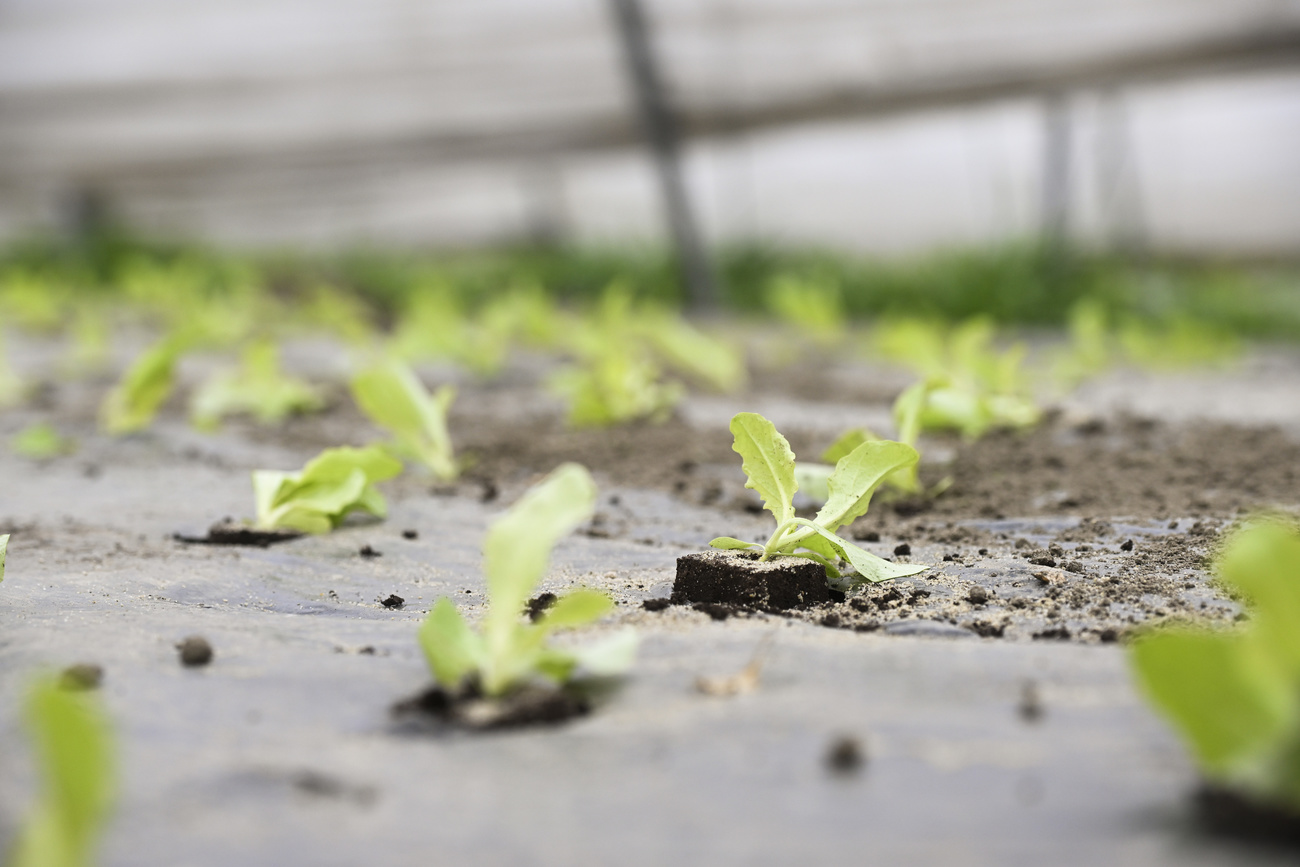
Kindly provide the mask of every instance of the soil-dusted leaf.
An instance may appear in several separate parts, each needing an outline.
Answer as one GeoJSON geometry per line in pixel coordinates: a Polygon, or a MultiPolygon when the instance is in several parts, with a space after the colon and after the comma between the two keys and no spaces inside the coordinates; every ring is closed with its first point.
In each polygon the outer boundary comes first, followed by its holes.
{"type": "Polygon", "coordinates": [[[831,532],[866,513],[874,490],[890,475],[917,463],[919,456],[915,449],[905,443],[877,440],[862,443],[848,455],[840,459],[827,481],[828,498],[813,520],[831,532]]]}
{"type": "Polygon", "coordinates": [[[367,367],[352,379],[351,390],[358,406],[375,424],[389,432],[394,438],[399,452],[417,460],[439,478],[445,480],[454,479],[459,473],[447,424],[447,413],[456,393],[453,386],[444,386],[431,396],[415,374],[405,363],[391,359],[367,367]]]}
{"type": "MultiPolygon", "coordinates": [[[[850,584],[859,582],[876,583],[917,574],[929,568],[923,565],[901,564],[888,561],[857,546],[812,521],[797,519],[799,523],[823,538],[838,555],[849,562],[857,574],[850,584]]],[[[799,541],[803,547],[818,550],[815,542],[809,538],[799,541]]]]}
{"type": "Polygon", "coordinates": [[[398,475],[402,465],[379,447],[363,448],[343,447],[325,450],[297,473],[261,470],[253,472],[253,481],[258,527],[265,529],[285,527],[312,533],[323,533],[337,526],[351,511],[362,510],[383,518],[386,514],[386,503],[374,485],[398,475]]]}
{"type": "Polygon", "coordinates": [[[56,678],[39,681],[27,700],[27,724],[35,745],[42,781],[42,795],[18,836],[9,867],[88,867],[92,864],[96,840],[112,806],[115,784],[110,730],[91,693],[64,689],[56,678]]]}
{"type": "Polygon", "coordinates": [[[419,641],[427,662],[436,680],[445,687],[455,689],[468,674],[482,667],[485,655],[481,637],[470,629],[452,602],[444,596],[435,603],[419,632],[419,641]]]}
{"type": "Polygon", "coordinates": [[[9,534],[0,535],[0,582],[4,579],[6,555],[7,553],[7,546],[10,538],[9,534]]]}
{"type": "Polygon", "coordinates": [[[225,416],[240,414],[250,415],[260,424],[275,425],[292,415],[319,411],[326,404],[317,390],[306,382],[283,372],[279,360],[279,350],[273,342],[265,340],[252,343],[244,352],[238,369],[219,371],[204,382],[191,398],[190,414],[192,425],[202,430],[215,430],[225,416]]]}
{"type": "Polygon", "coordinates": [[[516,622],[525,603],[546,571],[551,552],[557,542],[591,517],[595,507],[596,487],[587,470],[579,464],[566,463],[529,491],[489,528],[484,544],[484,569],[492,602],[486,621],[486,633],[491,646],[494,634],[508,631],[506,627],[516,622]]]}
{"type": "Polygon", "coordinates": [[[571,628],[586,625],[599,619],[613,610],[614,604],[607,594],[591,590],[577,590],[559,597],[542,615],[537,624],[547,629],[558,629],[571,628]]]}
{"type": "Polygon", "coordinates": [[[730,537],[723,537],[713,538],[709,543],[710,547],[727,550],[738,550],[756,547],[761,547],[756,543],[752,543],[730,537]]]}
{"type": "Polygon", "coordinates": [[[158,341],[136,358],[117,385],[108,394],[101,405],[99,418],[101,429],[112,435],[121,435],[143,430],[151,424],[157,412],[172,392],[174,385],[174,370],[177,360],[190,344],[189,336],[174,334],[158,341]]]}
{"type": "Polygon", "coordinates": [[[759,414],[743,412],[733,417],[729,427],[734,437],[733,450],[742,457],[742,467],[747,476],[746,487],[755,490],[763,500],[765,508],[772,513],[779,525],[786,524],[794,515],[793,499],[797,489],[795,478],[795,457],[786,438],[779,433],[771,422],[759,414]]]}

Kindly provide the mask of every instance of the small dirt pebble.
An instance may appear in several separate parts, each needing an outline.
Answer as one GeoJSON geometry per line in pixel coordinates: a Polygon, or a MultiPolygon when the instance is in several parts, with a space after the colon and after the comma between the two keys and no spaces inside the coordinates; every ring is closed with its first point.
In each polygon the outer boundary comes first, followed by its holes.
{"type": "Polygon", "coordinates": [[[387,597],[380,600],[380,604],[386,608],[391,609],[399,609],[403,607],[405,602],[404,598],[395,594],[391,594],[387,597]]]}
{"type": "Polygon", "coordinates": [[[986,548],[980,548],[977,553],[981,556],[986,556],[989,554],[989,550],[986,548]]]}
{"type": "Polygon", "coordinates": [[[74,691],[83,691],[96,689],[100,687],[104,674],[103,668],[99,665],[91,663],[78,663],[63,670],[60,676],[60,684],[63,689],[74,691]]]}
{"type": "Polygon", "coordinates": [[[368,544],[361,546],[359,552],[360,556],[367,558],[373,558],[382,556],[382,553],[368,544]]]}
{"type": "Polygon", "coordinates": [[[419,539],[419,534],[417,530],[413,529],[405,529],[401,534],[404,539],[411,540],[419,539]]]}
{"type": "Polygon", "coordinates": [[[872,530],[868,530],[864,531],[857,531],[853,533],[854,538],[859,541],[874,542],[879,542],[881,538],[879,532],[872,530]]]}
{"type": "Polygon", "coordinates": [[[832,739],[824,758],[826,766],[833,774],[846,775],[858,773],[866,761],[865,749],[857,738],[847,735],[841,735],[832,739]]]}
{"type": "Polygon", "coordinates": [[[972,586],[967,594],[967,601],[975,605],[984,605],[989,601],[990,595],[987,589],[981,586],[972,586]]]}
{"type": "Polygon", "coordinates": [[[1076,560],[1077,561],[1069,561],[1064,564],[1063,567],[1066,571],[1077,574],[1082,574],[1084,571],[1084,567],[1082,563],[1076,560]]]}
{"type": "Polygon", "coordinates": [[[214,652],[210,643],[201,636],[188,636],[175,646],[178,651],[181,664],[186,667],[199,667],[208,665],[214,657],[214,652]]]}
{"type": "Polygon", "coordinates": [[[1032,681],[1027,681],[1022,684],[1017,711],[1022,720],[1030,723],[1040,721],[1044,714],[1044,708],[1040,692],[1036,683],[1032,681]]]}
{"type": "Polygon", "coordinates": [[[671,605],[671,600],[667,598],[653,598],[642,601],[642,608],[647,611],[652,612],[657,612],[665,610],[671,605]]]}
{"type": "Polygon", "coordinates": [[[548,608],[554,605],[558,598],[555,593],[545,592],[529,600],[526,605],[526,611],[531,621],[536,622],[548,608]]]}
{"type": "Polygon", "coordinates": [[[1127,552],[1131,552],[1134,548],[1134,543],[1132,539],[1128,539],[1120,545],[1120,550],[1127,552]]]}
{"type": "Polygon", "coordinates": [[[895,556],[910,556],[911,552],[910,544],[906,543],[902,543],[894,547],[893,552],[895,556]]]}

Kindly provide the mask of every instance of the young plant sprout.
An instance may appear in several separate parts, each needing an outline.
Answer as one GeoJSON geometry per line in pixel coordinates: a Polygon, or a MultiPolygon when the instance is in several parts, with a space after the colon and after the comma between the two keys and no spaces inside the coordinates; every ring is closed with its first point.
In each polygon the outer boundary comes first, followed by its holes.
{"type": "Polygon", "coordinates": [[[776,529],[765,544],[750,543],[728,537],[712,539],[710,546],[723,549],[759,549],[764,561],[780,555],[801,557],[819,562],[838,586],[851,586],[863,582],[876,583],[921,572],[926,566],[893,563],[877,556],[836,535],[836,530],[867,513],[872,493],[889,475],[916,463],[919,455],[910,445],[880,440],[863,442],[841,457],[827,480],[828,499],[812,520],[796,517],[793,501],[797,489],[795,456],[787,441],[769,420],[755,413],[738,413],[729,425],[734,437],[733,449],[741,455],[748,488],[756,490],[778,523],[776,529]],[[848,561],[856,573],[844,577],[837,567],[841,559],[848,561]]]}
{"type": "Polygon", "coordinates": [[[1252,801],[1277,806],[1300,815],[1300,537],[1295,528],[1274,523],[1263,523],[1242,530],[1230,541],[1216,565],[1218,580],[1244,595],[1250,606],[1250,618],[1243,629],[1227,631],[1177,627],[1152,632],[1135,642],[1129,655],[1138,679],[1150,699],[1182,733],[1206,778],[1252,801]]]}
{"type": "Polygon", "coordinates": [[[909,388],[898,399],[905,407],[916,407],[918,430],[956,430],[969,439],[977,439],[993,428],[1026,428],[1038,423],[1042,412],[1030,397],[1022,369],[1026,348],[1022,343],[1000,352],[992,348],[993,328],[987,320],[973,318],[948,333],[942,326],[918,322],[895,323],[877,335],[877,348],[886,356],[910,366],[924,378],[909,388]]]}
{"type": "Polygon", "coordinates": [[[431,396],[413,371],[405,364],[396,360],[387,360],[368,367],[352,378],[351,386],[352,394],[358,406],[375,424],[389,432],[395,438],[391,448],[397,454],[417,461],[441,480],[453,480],[459,473],[447,424],[447,413],[456,395],[455,387],[445,384],[431,396]]]}
{"type": "Polygon", "coordinates": [[[114,798],[115,776],[110,727],[90,693],[70,690],[54,677],[36,683],[27,700],[27,726],[33,739],[43,782],[41,796],[20,830],[8,867],[91,867],[97,839],[110,812],[114,798]]]}
{"type": "Polygon", "coordinates": [[[23,457],[34,460],[44,460],[71,453],[76,450],[76,443],[71,439],[63,436],[49,423],[40,422],[28,426],[14,436],[10,442],[15,453],[23,457]]]}
{"type": "Polygon", "coordinates": [[[190,337],[175,333],[158,341],[138,356],[100,406],[100,427],[110,435],[123,435],[143,430],[151,424],[159,409],[171,394],[174,386],[174,370],[177,360],[190,344],[190,337]]]}
{"type": "Polygon", "coordinates": [[[663,381],[659,366],[635,348],[616,344],[611,340],[604,352],[586,359],[581,365],[560,370],[548,381],[552,391],[566,398],[569,404],[567,423],[574,427],[603,427],[637,419],[647,419],[659,423],[667,418],[685,393],[679,383],[663,381]]]}
{"type": "Polygon", "coordinates": [[[8,361],[3,349],[3,342],[0,340],[0,409],[2,409],[20,404],[26,396],[28,391],[27,385],[19,374],[13,368],[8,361]]]}
{"type": "Polygon", "coordinates": [[[800,278],[790,275],[781,275],[773,280],[766,293],[766,303],[769,310],[783,320],[794,325],[816,342],[828,346],[839,342],[845,334],[845,317],[840,288],[837,282],[824,276],[812,279],[800,278]]]}
{"type": "Polygon", "coordinates": [[[10,538],[9,534],[0,535],[0,582],[4,577],[6,555],[8,542],[10,538]]]}
{"type": "Polygon", "coordinates": [[[191,400],[190,411],[192,425],[201,430],[215,430],[225,416],[244,413],[250,415],[259,423],[265,425],[278,424],[291,415],[318,411],[324,407],[324,400],[316,389],[301,379],[287,375],[280,367],[278,347],[268,339],[251,343],[243,353],[240,368],[216,372],[196,391],[191,400]]]}
{"type": "Polygon", "coordinates": [[[442,687],[455,692],[471,677],[486,696],[497,697],[538,678],[564,685],[580,670],[596,675],[618,675],[631,664],[636,648],[636,634],[627,629],[603,641],[577,648],[551,646],[547,641],[553,632],[592,623],[612,610],[614,604],[604,593],[582,589],[563,595],[533,622],[524,622],[522,609],[545,573],[553,546],[592,515],[597,489],[585,468],[573,463],[561,465],[491,525],[484,543],[484,566],[488,589],[488,610],[478,631],[471,628],[450,600],[442,597],[433,607],[419,632],[419,641],[434,678],[442,687]]]}
{"type": "Polygon", "coordinates": [[[253,483],[257,513],[256,527],[263,530],[290,529],[316,534],[325,533],[336,527],[353,511],[364,511],[381,518],[386,517],[386,502],[375,484],[399,475],[403,466],[380,447],[362,448],[342,447],[325,450],[297,473],[269,470],[253,471],[253,483]]]}

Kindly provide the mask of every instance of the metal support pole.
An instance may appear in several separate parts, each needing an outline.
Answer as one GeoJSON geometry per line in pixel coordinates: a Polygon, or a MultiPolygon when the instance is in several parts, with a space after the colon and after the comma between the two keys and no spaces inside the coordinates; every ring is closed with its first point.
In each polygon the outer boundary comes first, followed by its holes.
{"type": "Polygon", "coordinates": [[[654,54],[646,20],[639,0],[609,0],[621,40],[628,74],[637,104],[644,135],[651,150],[658,175],[666,218],[689,301],[695,307],[717,306],[718,294],[715,277],[699,232],[682,174],[680,139],[676,123],[669,106],[654,54]]]}
{"type": "Polygon", "coordinates": [[[1055,93],[1046,97],[1044,107],[1044,138],[1041,215],[1043,239],[1051,246],[1062,246],[1067,240],[1071,207],[1071,141],[1072,135],[1070,109],[1067,95],[1055,93]]]}

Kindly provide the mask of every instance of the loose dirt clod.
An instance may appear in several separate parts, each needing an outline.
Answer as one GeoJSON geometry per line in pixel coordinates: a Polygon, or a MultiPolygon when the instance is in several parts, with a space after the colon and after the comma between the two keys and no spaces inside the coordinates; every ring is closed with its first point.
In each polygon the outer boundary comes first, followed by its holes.
{"type": "Polygon", "coordinates": [[[403,597],[398,596],[395,594],[390,594],[389,596],[381,600],[380,599],[380,604],[389,609],[399,609],[403,607],[405,601],[403,597]]]}
{"type": "Polygon", "coordinates": [[[837,775],[850,775],[858,772],[866,761],[865,751],[858,739],[849,735],[840,735],[833,739],[826,753],[824,761],[828,770],[837,775]]]}
{"type": "Polygon", "coordinates": [[[558,598],[555,593],[545,592],[529,600],[526,605],[526,611],[531,621],[536,622],[548,608],[554,605],[558,598]]]}
{"type": "Polygon", "coordinates": [[[103,668],[99,665],[91,663],[79,663],[64,669],[60,676],[60,685],[65,689],[75,691],[83,691],[96,689],[100,687],[104,674],[103,668]]]}
{"type": "Polygon", "coordinates": [[[832,601],[832,595],[826,584],[825,571],[819,564],[802,558],[779,556],[763,562],[756,551],[710,551],[679,557],[671,599],[674,604],[705,603],[719,603],[763,610],[782,610],[807,607],[832,601]]]}
{"type": "Polygon", "coordinates": [[[186,667],[199,667],[208,665],[214,657],[214,650],[208,641],[200,636],[188,636],[176,646],[178,650],[181,664],[186,667]]]}
{"type": "Polygon", "coordinates": [[[382,556],[382,552],[378,551],[370,545],[366,544],[361,547],[359,551],[359,555],[365,558],[376,558],[382,556]]]}
{"type": "Polygon", "coordinates": [[[265,548],[273,544],[299,538],[304,534],[299,531],[285,528],[268,530],[258,529],[236,522],[230,518],[226,518],[211,526],[205,535],[193,536],[180,533],[172,534],[176,541],[191,544],[229,545],[259,547],[265,548]]]}
{"type": "Polygon", "coordinates": [[[985,588],[977,585],[970,588],[967,594],[967,601],[974,605],[984,605],[989,601],[990,597],[989,591],[985,588]]]}
{"type": "Polygon", "coordinates": [[[554,725],[591,712],[591,700],[577,689],[528,685],[498,698],[486,698],[476,683],[470,680],[459,690],[451,691],[435,685],[412,697],[393,705],[391,712],[395,719],[422,728],[431,722],[439,725],[479,731],[487,731],[537,725],[554,725]]]}
{"type": "Polygon", "coordinates": [[[417,530],[411,529],[405,529],[401,534],[404,539],[411,540],[419,539],[419,534],[417,530]]]}
{"type": "Polygon", "coordinates": [[[667,609],[672,603],[670,599],[666,598],[653,598],[642,601],[642,608],[649,612],[658,612],[667,609]]]}

